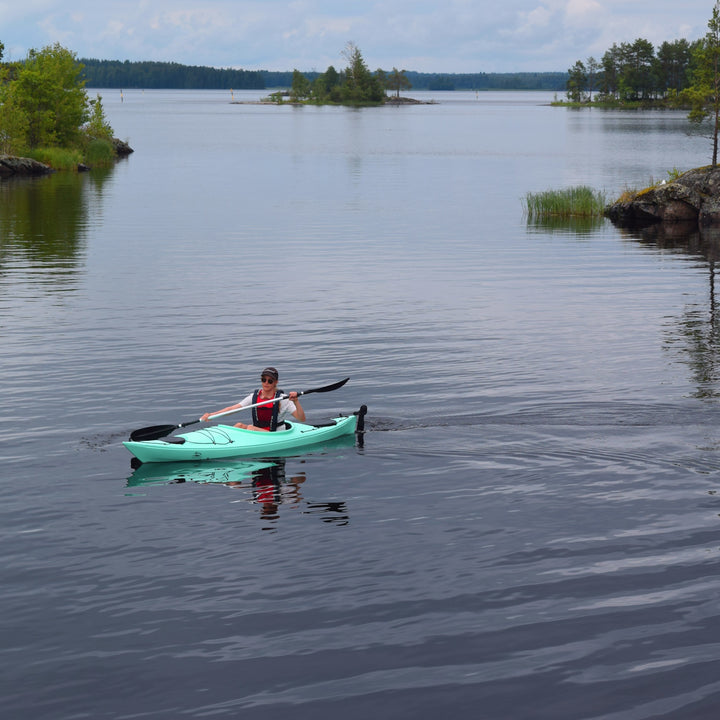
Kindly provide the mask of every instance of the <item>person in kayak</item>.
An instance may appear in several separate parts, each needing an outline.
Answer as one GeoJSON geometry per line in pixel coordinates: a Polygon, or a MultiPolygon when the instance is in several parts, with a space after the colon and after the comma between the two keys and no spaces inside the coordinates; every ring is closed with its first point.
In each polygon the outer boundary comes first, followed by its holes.
{"type": "MultiPolygon", "coordinates": [[[[293,391],[288,393],[288,397],[275,402],[268,402],[253,408],[253,424],[238,422],[235,427],[249,430],[262,431],[274,431],[281,425],[286,417],[291,415],[301,422],[306,421],[306,415],[300,403],[297,392],[293,391]]],[[[210,416],[224,412],[261,403],[265,400],[271,401],[284,393],[277,388],[280,373],[273,367],[266,367],[261,374],[261,387],[246,397],[240,402],[218,411],[206,413],[199,418],[204,422],[208,422],[210,416]]]]}

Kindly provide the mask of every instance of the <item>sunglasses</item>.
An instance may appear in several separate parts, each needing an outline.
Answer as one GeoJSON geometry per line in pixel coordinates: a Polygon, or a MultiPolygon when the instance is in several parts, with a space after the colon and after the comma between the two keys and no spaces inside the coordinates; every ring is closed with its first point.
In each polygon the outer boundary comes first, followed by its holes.
{"type": "Polygon", "coordinates": [[[276,382],[277,381],[273,378],[264,376],[261,378],[261,382],[264,383],[272,384],[276,382]]]}

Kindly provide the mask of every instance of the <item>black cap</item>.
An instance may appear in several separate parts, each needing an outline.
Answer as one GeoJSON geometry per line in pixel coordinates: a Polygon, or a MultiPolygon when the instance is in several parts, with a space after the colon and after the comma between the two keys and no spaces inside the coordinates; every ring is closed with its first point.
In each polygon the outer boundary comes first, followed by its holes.
{"type": "Polygon", "coordinates": [[[261,376],[269,376],[273,377],[277,381],[279,378],[279,374],[277,370],[273,367],[267,367],[262,371],[261,376]]]}

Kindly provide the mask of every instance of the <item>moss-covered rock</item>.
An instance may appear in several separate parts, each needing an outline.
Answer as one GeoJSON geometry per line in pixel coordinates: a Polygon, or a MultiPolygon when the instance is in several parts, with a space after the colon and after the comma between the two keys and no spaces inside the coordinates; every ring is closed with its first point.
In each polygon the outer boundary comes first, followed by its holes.
{"type": "Polygon", "coordinates": [[[656,223],[684,223],[693,222],[701,227],[720,226],[720,167],[709,166],[688,171],[670,182],[666,182],[623,197],[605,209],[605,215],[617,225],[623,227],[643,227],[656,223]]]}

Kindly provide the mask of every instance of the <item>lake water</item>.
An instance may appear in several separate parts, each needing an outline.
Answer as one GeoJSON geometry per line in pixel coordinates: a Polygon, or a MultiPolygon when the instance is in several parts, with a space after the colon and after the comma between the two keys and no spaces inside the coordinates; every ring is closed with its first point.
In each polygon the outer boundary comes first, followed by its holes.
{"type": "Polygon", "coordinates": [[[571,111],[548,106],[553,95],[526,93],[439,93],[436,104],[364,110],[260,106],[251,92],[102,91],[109,122],[136,152],[109,171],[0,183],[0,539],[0,655],[3,716],[45,720],[210,717],[318,719],[473,717],[491,720],[702,720],[716,717],[720,695],[720,428],[720,335],[712,240],[625,233],[606,222],[569,225],[528,223],[521,203],[526,193],[587,183],[615,198],[623,189],[709,162],[710,143],[675,112],[571,111]],[[348,441],[275,463],[267,474],[243,462],[133,470],[121,441],[136,427],[191,420],[245,396],[268,363],[279,367],[283,389],[306,389],[351,377],[336,393],[307,395],[303,403],[311,422],[369,405],[363,446],[348,441]]]}

